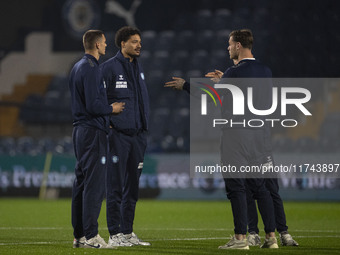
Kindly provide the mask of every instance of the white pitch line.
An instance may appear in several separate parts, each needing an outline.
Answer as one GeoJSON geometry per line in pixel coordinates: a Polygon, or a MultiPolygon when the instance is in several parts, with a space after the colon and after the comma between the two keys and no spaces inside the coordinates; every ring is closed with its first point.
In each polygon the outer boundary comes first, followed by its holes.
{"type": "MultiPolygon", "coordinates": [[[[144,230],[153,230],[178,231],[232,231],[235,229],[215,228],[139,228],[137,229],[144,230]]],[[[307,232],[326,233],[339,233],[340,235],[340,231],[332,230],[295,230],[295,229],[291,231],[294,232],[307,232]]]]}
{"type": "Polygon", "coordinates": [[[72,241],[61,241],[59,242],[28,242],[12,243],[0,243],[0,246],[13,245],[44,245],[55,244],[68,243],[72,244],[72,241]]]}
{"type": "Polygon", "coordinates": [[[70,228],[54,227],[0,227],[0,230],[59,230],[72,229],[70,228]]]}
{"type": "MultiPolygon", "coordinates": [[[[231,238],[229,237],[204,237],[200,238],[178,238],[158,239],[147,239],[146,241],[156,242],[165,241],[193,241],[212,240],[228,240],[231,238]]],[[[22,245],[42,245],[59,244],[63,243],[64,244],[69,243],[70,245],[72,244],[72,240],[68,241],[52,242],[30,242],[10,243],[0,243],[0,246],[22,245]]],[[[335,236],[294,236],[294,238],[340,238],[340,234],[335,236]]]]}
{"type": "MultiPolygon", "coordinates": [[[[190,241],[207,240],[219,240],[223,239],[224,240],[228,240],[231,238],[229,237],[210,237],[206,238],[179,238],[161,239],[148,239],[147,241],[183,241],[190,241]]],[[[294,238],[340,238],[340,235],[335,235],[337,236],[294,236],[294,238]]],[[[264,239],[264,236],[263,237],[264,239]]]]}
{"type": "MultiPolygon", "coordinates": [[[[233,229],[221,228],[137,228],[140,230],[150,230],[169,231],[233,231],[233,229]]],[[[72,227],[0,227],[0,230],[68,230],[72,229],[72,227]]],[[[290,231],[292,232],[290,233],[300,232],[321,233],[339,233],[340,235],[340,231],[332,230],[307,230],[309,229],[303,230],[298,230],[294,229],[290,231]]],[[[103,230],[107,230],[107,228],[105,227],[101,227],[98,229],[103,230]]]]}

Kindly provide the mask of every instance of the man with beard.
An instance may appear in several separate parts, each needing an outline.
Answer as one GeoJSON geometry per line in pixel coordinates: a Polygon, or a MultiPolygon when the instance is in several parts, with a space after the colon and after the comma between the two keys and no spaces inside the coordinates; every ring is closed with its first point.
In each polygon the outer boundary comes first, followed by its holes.
{"type": "Polygon", "coordinates": [[[144,72],[137,58],[139,57],[141,49],[141,35],[138,29],[131,27],[123,27],[117,31],[115,38],[115,44],[120,49],[116,55],[102,64],[101,67],[102,75],[107,86],[107,97],[109,103],[121,102],[125,102],[125,108],[123,113],[110,119],[109,148],[109,155],[107,177],[107,222],[110,235],[108,243],[112,247],[121,246],[143,245],[147,247],[150,243],[141,241],[133,231],[133,225],[135,213],[136,203],[138,199],[139,185],[139,180],[143,167],[144,156],[146,148],[146,132],[148,128],[149,105],[149,101],[147,89],[144,79],[144,72]]]}
{"type": "MultiPolygon", "coordinates": [[[[248,241],[246,237],[247,229],[247,192],[250,192],[252,198],[256,199],[265,226],[266,238],[261,248],[278,248],[277,241],[275,234],[275,219],[273,203],[269,191],[265,188],[265,178],[246,178],[238,176],[227,175],[224,179],[227,196],[231,202],[234,224],[234,235],[228,243],[219,247],[221,249],[249,249],[248,241]]],[[[270,137],[270,130],[266,124],[264,127],[255,129],[239,127],[235,127],[222,129],[221,146],[221,161],[223,165],[228,165],[235,166],[238,170],[243,166],[247,166],[267,164],[272,164],[271,146],[270,137]]],[[[231,67],[226,70],[224,74],[217,70],[213,72],[206,74],[206,77],[212,78],[215,82],[222,78],[230,78],[236,81],[239,78],[271,78],[272,74],[269,68],[255,59],[252,54],[253,36],[251,31],[246,29],[232,31],[229,36],[229,42],[228,50],[230,57],[237,65],[231,67]]],[[[271,105],[271,97],[272,85],[270,81],[262,86],[256,86],[254,89],[254,105],[259,105],[261,109],[268,109],[271,105]]],[[[231,93],[225,92],[222,97],[223,99],[222,117],[226,119],[232,119],[239,123],[238,116],[233,115],[232,107],[233,99],[231,93]]],[[[167,82],[165,86],[180,90],[185,90],[190,92],[190,84],[181,78],[173,77],[173,81],[167,82]]],[[[247,84],[240,83],[240,88],[245,95],[247,88],[247,84]]],[[[253,117],[247,113],[243,118],[248,118],[253,117]]]]}

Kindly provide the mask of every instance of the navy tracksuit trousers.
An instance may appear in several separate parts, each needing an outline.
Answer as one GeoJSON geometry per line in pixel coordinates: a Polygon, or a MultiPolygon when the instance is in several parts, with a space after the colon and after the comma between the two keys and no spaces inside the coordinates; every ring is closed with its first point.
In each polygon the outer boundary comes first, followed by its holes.
{"type": "Polygon", "coordinates": [[[98,219],[100,212],[102,203],[105,193],[106,155],[107,157],[107,136],[104,131],[90,127],[76,126],[73,130],[73,139],[75,155],[77,160],[75,168],[75,173],[76,177],[74,181],[72,193],[72,225],[74,229],[74,237],[77,238],[84,236],[88,239],[92,238],[98,234],[98,219]]]}
{"type": "Polygon", "coordinates": [[[136,204],[138,199],[139,187],[139,181],[143,166],[144,156],[147,144],[146,137],[146,132],[141,132],[135,135],[127,135],[114,129],[110,129],[109,138],[109,155],[107,177],[107,191],[106,195],[107,201],[107,222],[110,235],[114,235],[118,233],[129,234],[133,232],[133,226],[136,204]]]}
{"type": "MultiPolygon", "coordinates": [[[[253,178],[246,179],[232,174],[228,176],[224,176],[225,186],[228,197],[231,203],[234,222],[234,233],[246,235],[248,222],[247,217],[247,191],[255,199],[257,200],[259,208],[263,221],[266,233],[273,232],[275,231],[275,220],[273,202],[269,192],[265,186],[265,179],[253,178]]],[[[224,131],[223,129],[221,143],[221,161],[223,165],[229,165],[234,166],[239,170],[241,166],[259,165],[265,162],[270,146],[265,130],[259,129],[255,130],[245,129],[229,129],[224,131]]]]}
{"type": "MultiPolygon", "coordinates": [[[[270,192],[274,207],[276,227],[277,231],[280,233],[288,230],[288,226],[286,224],[286,218],[284,210],[283,202],[279,194],[279,188],[278,179],[274,178],[265,179],[265,185],[269,192],[270,192]]],[[[252,232],[259,233],[258,224],[258,218],[256,204],[250,193],[247,193],[247,197],[248,219],[248,233],[252,232]]]]}

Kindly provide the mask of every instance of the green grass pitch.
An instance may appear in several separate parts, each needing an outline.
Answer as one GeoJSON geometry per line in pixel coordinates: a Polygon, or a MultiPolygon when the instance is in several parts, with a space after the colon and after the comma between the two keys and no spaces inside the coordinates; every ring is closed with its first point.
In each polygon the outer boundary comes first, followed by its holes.
{"type": "MultiPolygon", "coordinates": [[[[233,232],[233,227],[230,203],[225,201],[172,201],[140,200],[137,206],[134,231],[140,238],[152,242],[152,247],[121,247],[115,250],[75,249],[71,247],[73,239],[70,215],[71,211],[71,203],[70,199],[49,201],[41,201],[34,199],[8,199],[0,198],[0,254],[89,254],[174,254],[178,255],[187,254],[302,254],[310,255],[315,254],[340,254],[340,203],[286,202],[285,206],[290,233],[299,243],[301,247],[281,247],[277,250],[261,249],[257,247],[250,247],[250,251],[227,250],[217,250],[218,246],[226,243],[233,232]]],[[[99,231],[101,236],[108,240],[105,216],[105,203],[104,201],[99,221],[99,231]]],[[[263,230],[260,234],[263,239],[263,230]]]]}

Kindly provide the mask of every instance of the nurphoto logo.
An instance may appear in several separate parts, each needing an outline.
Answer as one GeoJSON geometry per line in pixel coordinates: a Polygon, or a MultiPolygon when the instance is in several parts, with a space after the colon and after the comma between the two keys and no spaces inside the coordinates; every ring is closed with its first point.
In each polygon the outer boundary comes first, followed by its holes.
{"type": "MultiPolygon", "coordinates": [[[[280,116],[287,116],[287,105],[293,105],[298,109],[306,116],[311,116],[312,114],[308,111],[304,105],[309,102],[311,98],[311,94],[308,89],[299,87],[281,87],[280,90],[276,87],[272,87],[271,100],[271,106],[267,109],[256,109],[253,102],[253,87],[247,87],[247,105],[245,105],[245,96],[242,90],[238,86],[230,84],[215,84],[214,87],[201,83],[212,91],[220,102],[221,107],[223,107],[221,98],[216,89],[222,93],[227,92],[231,94],[232,98],[232,116],[245,116],[245,106],[252,115],[261,116],[268,116],[274,113],[277,109],[279,104],[278,100],[280,96],[280,116]],[[293,98],[289,98],[288,95],[293,95],[297,96],[293,98]]],[[[295,119],[287,119],[265,118],[261,117],[261,118],[250,118],[241,119],[237,118],[237,121],[232,119],[213,119],[213,127],[220,125],[226,125],[244,127],[262,127],[266,121],[270,123],[273,128],[278,121],[283,127],[294,127],[298,125],[298,121],[295,119]]],[[[201,94],[201,115],[207,115],[207,94],[201,94]]],[[[204,88],[199,88],[208,94],[212,99],[216,107],[217,105],[216,100],[211,92],[204,88]]]]}

